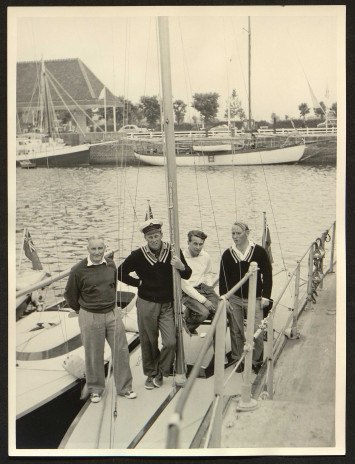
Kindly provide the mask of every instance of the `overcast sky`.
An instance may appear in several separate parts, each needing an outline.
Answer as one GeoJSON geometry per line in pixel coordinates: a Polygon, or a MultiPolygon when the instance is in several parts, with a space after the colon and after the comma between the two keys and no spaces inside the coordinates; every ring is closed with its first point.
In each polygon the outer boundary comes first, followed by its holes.
{"type": "MultiPolygon", "coordinates": [[[[251,97],[253,118],[270,120],[271,114],[275,113],[282,118],[286,116],[299,117],[298,105],[303,102],[313,107],[307,81],[308,80],[318,100],[331,104],[337,101],[337,86],[344,85],[344,8],[340,6],[284,7],[213,7],[113,7],[10,8],[10,45],[13,61],[33,61],[41,58],[50,59],[80,58],[105,85],[116,95],[122,95],[137,104],[141,95],[160,95],[156,24],[155,15],[166,14],[170,16],[170,31],[173,97],[184,100],[190,106],[194,92],[218,92],[220,107],[219,118],[223,117],[227,96],[235,88],[247,112],[248,15],[251,17],[252,82],[251,97]],[[328,88],[329,100],[325,99],[328,88]]],[[[191,116],[195,113],[191,109],[187,116],[191,116]]]]}

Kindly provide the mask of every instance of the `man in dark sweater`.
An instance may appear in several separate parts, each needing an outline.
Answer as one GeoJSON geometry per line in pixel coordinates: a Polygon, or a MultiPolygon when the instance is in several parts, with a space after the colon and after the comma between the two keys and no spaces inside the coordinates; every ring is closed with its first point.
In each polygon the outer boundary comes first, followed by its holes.
{"type": "MultiPolygon", "coordinates": [[[[224,295],[228,291],[242,279],[249,269],[250,262],[256,262],[258,266],[256,298],[255,323],[255,330],[271,308],[273,303],[270,299],[272,287],[272,268],[266,251],[260,246],[249,240],[249,228],[244,222],[235,222],[232,227],[232,236],[234,243],[231,247],[225,250],[221,258],[219,280],[219,289],[220,295],[224,295]],[[263,309],[262,298],[268,300],[267,304],[263,309]]],[[[231,307],[229,316],[232,356],[234,360],[238,361],[243,353],[245,340],[244,333],[244,319],[248,304],[248,297],[249,281],[248,281],[230,297],[229,302],[231,307]]],[[[260,335],[255,342],[255,346],[253,354],[253,361],[254,371],[258,370],[259,364],[263,351],[263,340],[260,335]]]]}
{"type": "Polygon", "coordinates": [[[173,254],[170,244],[162,241],[162,222],[154,219],[149,219],[142,226],[140,230],[148,244],[132,252],[118,268],[118,279],[127,284],[138,288],[137,311],[138,324],[142,354],[143,370],[147,378],[145,385],[145,389],[153,389],[162,385],[164,377],[168,376],[174,360],[176,345],[176,333],[173,308],[173,289],[172,266],[176,268],[183,279],[189,279],[192,271],[187,264],[183,255],[180,251],[180,258],[173,254]],[[158,342],[159,330],[162,338],[162,350],[158,349],[158,342]],[[131,272],[135,272],[138,278],[131,276],[131,272]]]}
{"type": "Polygon", "coordinates": [[[93,236],[88,239],[88,256],[72,268],[69,276],[64,295],[68,305],[78,313],[82,340],[85,351],[86,380],[92,403],[100,402],[105,386],[104,359],[104,346],[106,338],[111,348],[113,370],[117,394],[130,399],[136,398],[136,393],[132,391],[132,376],[129,364],[129,353],[125,330],[116,302],[117,272],[114,260],[104,257],[105,249],[104,239],[100,236],[93,236]]]}

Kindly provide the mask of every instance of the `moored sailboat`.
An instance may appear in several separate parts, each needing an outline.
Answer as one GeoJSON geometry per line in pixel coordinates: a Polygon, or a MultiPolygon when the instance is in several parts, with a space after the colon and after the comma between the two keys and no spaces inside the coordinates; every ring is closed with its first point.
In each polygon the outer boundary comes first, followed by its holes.
{"type": "Polygon", "coordinates": [[[48,82],[45,66],[42,59],[41,79],[38,88],[40,106],[39,110],[40,118],[40,123],[35,132],[21,134],[16,139],[16,164],[21,166],[25,163],[29,163],[39,167],[59,167],[82,166],[89,165],[90,159],[90,146],[87,144],[81,144],[74,146],[69,146],[65,144],[56,127],[54,110],[52,106],[50,88],[48,82]]]}
{"type": "MultiPolygon", "coordinates": [[[[248,94],[248,103],[249,115],[247,132],[243,135],[239,137],[234,137],[218,144],[208,139],[206,143],[183,141],[184,148],[180,150],[177,144],[176,159],[176,166],[230,166],[286,164],[295,163],[301,160],[305,149],[305,142],[296,131],[287,138],[274,136],[268,137],[259,137],[253,132],[251,116],[251,51],[251,39],[250,18],[248,18],[248,46],[249,50],[248,71],[248,85],[249,89],[248,94]]],[[[145,140],[145,143],[137,146],[134,152],[135,157],[141,162],[151,165],[165,165],[162,148],[145,140]]]]}

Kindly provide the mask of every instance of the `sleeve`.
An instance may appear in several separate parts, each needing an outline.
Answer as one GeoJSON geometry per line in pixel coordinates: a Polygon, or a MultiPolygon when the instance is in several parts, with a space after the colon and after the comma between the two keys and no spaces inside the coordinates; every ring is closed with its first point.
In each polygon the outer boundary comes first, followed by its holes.
{"type": "Polygon", "coordinates": [[[205,274],[205,284],[211,286],[212,286],[214,278],[214,274],[212,271],[212,262],[210,257],[208,254],[207,258],[207,262],[205,274]]]}
{"type": "Polygon", "coordinates": [[[220,264],[219,281],[219,293],[221,296],[225,294],[228,290],[227,288],[226,269],[226,253],[224,252],[222,256],[220,264]]]}
{"type": "Polygon", "coordinates": [[[192,271],[190,267],[189,267],[183,254],[181,250],[180,251],[180,258],[183,263],[185,266],[184,272],[179,270],[179,274],[180,273],[182,279],[184,279],[188,280],[190,277],[192,273],[192,271]]]}
{"type": "Polygon", "coordinates": [[[65,288],[64,297],[70,308],[71,308],[77,312],[79,312],[80,308],[79,300],[80,294],[80,289],[77,276],[75,272],[76,271],[71,270],[67,283],[65,288]]]}
{"type": "Polygon", "coordinates": [[[188,281],[184,280],[181,280],[181,287],[182,289],[187,295],[203,304],[206,302],[207,298],[200,294],[195,288],[190,285],[188,281]]]}
{"type": "Polygon", "coordinates": [[[132,277],[130,273],[135,271],[135,265],[134,258],[132,254],[130,254],[117,269],[117,274],[118,280],[122,281],[128,285],[135,287],[139,287],[140,279],[132,277]]]}
{"type": "Polygon", "coordinates": [[[263,285],[262,296],[269,299],[271,295],[273,281],[272,283],[272,266],[270,262],[269,258],[265,250],[262,248],[263,256],[261,261],[259,264],[260,268],[260,272],[262,276],[263,285]]]}

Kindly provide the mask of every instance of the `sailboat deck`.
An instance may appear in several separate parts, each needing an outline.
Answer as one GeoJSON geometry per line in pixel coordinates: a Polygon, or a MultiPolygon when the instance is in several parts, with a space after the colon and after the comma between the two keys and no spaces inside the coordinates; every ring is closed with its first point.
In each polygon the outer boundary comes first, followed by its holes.
{"type": "Polygon", "coordinates": [[[300,339],[288,340],[274,371],[274,400],[259,401],[259,407],[253,411],[236,413],[236,403],[231,402],[225,416],[222,431],[222,447],[245,448],[324,447],[335,447],[335,397],[336,361],[335,356],[336,318],[335,314],[336,300],[336,274],[328,274],[325,279],[323,290],[319,290],[319,295],[313,311],[304,311],[299,320],[300,339]]]}

